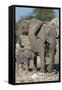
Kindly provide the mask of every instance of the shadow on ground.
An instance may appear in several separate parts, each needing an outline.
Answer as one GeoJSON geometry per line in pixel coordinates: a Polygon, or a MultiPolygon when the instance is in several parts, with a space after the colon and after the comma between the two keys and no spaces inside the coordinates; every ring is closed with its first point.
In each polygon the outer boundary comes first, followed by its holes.
{"type": "Polygon", "coordinates": [[[55,70],[58,71],[60,70],[60,65],[58,64],[54,64],[53,69],[57,69],[55,70]]]}

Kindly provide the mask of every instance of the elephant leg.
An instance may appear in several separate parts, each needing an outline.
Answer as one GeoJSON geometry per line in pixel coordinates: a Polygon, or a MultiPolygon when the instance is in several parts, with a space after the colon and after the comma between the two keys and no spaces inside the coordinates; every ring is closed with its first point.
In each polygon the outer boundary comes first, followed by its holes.
{"type": "Polygon", "coordinates": [[[34,68],[34,61],[30,59],[29,62],[29,71],[30,69],[33,70],[34,68]]]}
{"type": "Polygon", "coordinates": [[[20,64],[16,63],[16,71],[17,73],[15,74],[19,75],[19,65],[20,64]]]}
{"type": "Polygon", "coordinates": [[[56,39],[51,37],[50,41],[50,45],[49,48],[50,52],[49,57],[50,57],[49,64],[47,68],[48,73],[49,72],[52,72],[54,63],[55,55],[56,43],[56,39]]]}
{"type": "Polygon", "coordinates": [[[52,72],[54,63],[54,50],[52,49],[50,49],[50,57],[49,64],[47,68],[48,73],[49,72],[52,72]]]}
{"type": "Polygon", "coordinates": [[[20,69],[22,73],[21,63],[19,64],[18,62],[16,68],[18,70],[16,70],[18,77],[20,74],[20,69]]]}
{"type": "Polygon", "coordinates": [[[25,62],[24,63],[24,67],[27,73],[28,69],[28,61],[27,61],[25,62]]]}
{"type": "Polygon", "coordinates": [[[40,71],[44,73],[46,72],[45,69],[45,58],[44,53],[45,55],[45,51],[44,47],[41,47],[39,51],[40,57],[41,66],[41,70],[40,71]]]}
{"type": "Polygon", "coordinates": [[[47,68],[48,73],[49,72],[52,72],[54,63],[55,55],[56,43],[56,32],[54,26],[51,31],[50,29],[48,40],[49,44],[49,51],[50,51],[49,55],[50,59],[49,57],[50,61],[49,59],[49,64],[47,68]]]}

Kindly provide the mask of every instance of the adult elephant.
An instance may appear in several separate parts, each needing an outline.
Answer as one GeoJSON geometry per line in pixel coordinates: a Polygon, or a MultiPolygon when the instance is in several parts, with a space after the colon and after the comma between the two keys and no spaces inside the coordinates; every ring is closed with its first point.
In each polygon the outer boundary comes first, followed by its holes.
{"type": "MultiPolygon", "coordinates": [[[[42,23],[44,22],[42,22],[38,20],[37,20],[35,25],[31,28],[30,27],[29,34],[29,40],[31,44],[32,49],[35,53],[39,53],[41,62],[41,72],[46,72],[45,67],[45,54],[46,48],[50,47],[49,48],[49,54],[50,60],[48,61],[50,61],[48,66],[47,69],[48,72],[51,72],[53,68],[55,54],[56,42],[56,35],[55,26],[50,24],[49,22],[45,24],[42,23]]],[[[35,22],[32,22],[32,26],[33,24],[35,22]]]]}

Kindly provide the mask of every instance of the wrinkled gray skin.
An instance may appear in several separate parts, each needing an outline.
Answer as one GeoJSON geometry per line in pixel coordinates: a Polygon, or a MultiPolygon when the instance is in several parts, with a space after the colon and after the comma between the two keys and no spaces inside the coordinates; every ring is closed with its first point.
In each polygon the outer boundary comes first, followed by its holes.
{"type": "Polygon", "coordinates": [[[26,66],[25,68],[27,72],[28,69],[29,61],[32,60],[34,61],[35,56],[36,57],[34,53],[30,50],[28,49],[26,49],[22,51],[18,51],[18,52],[16,56],[16,61],[18,65],[21,64],[25,64],[26,66]]]}
{"type": "Polygon", "coordinates": [[[48,42],[49,43],[49,57],[50,57],[50,62],[49,65],[48,65],[47,70],[48,72],[51,72],[53,68],[54,58],[55,57],[55,48],[56,48],[56,31],[55,31],[55,26],[54,25],[50,25],[48,22],[47,24],[43,24],[43,25],[41,24],[41,22],[37,21],[37,24],[34,26],[29,30],[29,40],[30,40],[31,45],[32,49],[36,53],[38,52],[40,56],[40,59],[41,59],[41,72],[45,72],[45,46],[46,46],[45,42],[48,42]],[[37,35],[35,35],[36,30],[37,31],[39,28],[41,26],[39,33],[37,33],[37,35]],[[42,26],[41,25],[42,25],[42,26]]]}
{"type": "Polygon", "coordinates": [[[29,31],[28,37],[29,35],[29,40],[31,44],[32,49],[34,53],[39,53],[41,62],[41,72],[45,72],[45,46],[46,46],[45,42],[47,41],[49,44],[49,49],[50,55],[49,53],[50,58],[50,62],[47,68],[47,71],[50,72],[51,72],[53,68],[54,58],[54,54],[55,56],[54,52],[55,54],[56,40],[56,35],[55,26],[48,23],[47,24],[43,24],[43,22],[39,20],[35,19],[31,19],[33,20],[28,20],[28,23],[25,19],[25,24],[23,24],[21,25],[21,29],[19,29],[18,34],[18,41],[21,46],[20,39],[20,34],[23,33],[21,34],[26,33],[26,35],[29,31]],[[40,32],[37,32],[38,31],[40,32]]]}

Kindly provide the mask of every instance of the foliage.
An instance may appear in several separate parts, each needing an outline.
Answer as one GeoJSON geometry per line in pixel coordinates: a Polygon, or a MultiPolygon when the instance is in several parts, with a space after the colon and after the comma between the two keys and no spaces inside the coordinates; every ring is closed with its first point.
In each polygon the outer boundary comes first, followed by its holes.
{"type": "Polygon", "coordinates": [[[21,18],[18,23],[19,23],[23,20],[30,20],[34,17],[31,15],[27,16],[25,16],[21,17],[21,18]]]}
{"type": "Polygon", "coordinates": [[[38,19],[44,21],[50,21],[54,16],[54,10],[53,9],[49,9],[43,8],[45,9],[39,8],[35,8],[33,11],[34,16],[38,19]]]}
{"type": "Polygon", "coordinates": [[[40,8],[34,8],[33,11],[34,12],[30,15],[26,16],[22,16],[18,22],[16,22],[16,29],[18,29],[18,24],[23,20],[31,20],[32,18],[36,18],[43,21],[50,21],[53,17],[54,19],[54,10],[52,9],[40,8]]]}

